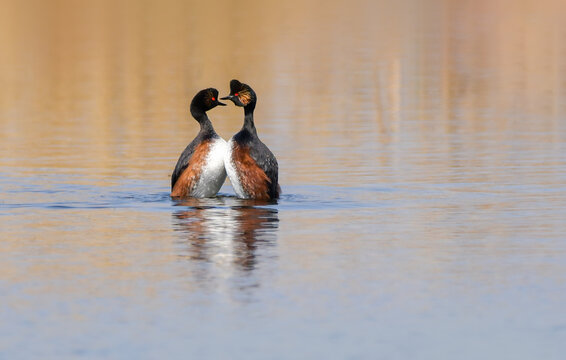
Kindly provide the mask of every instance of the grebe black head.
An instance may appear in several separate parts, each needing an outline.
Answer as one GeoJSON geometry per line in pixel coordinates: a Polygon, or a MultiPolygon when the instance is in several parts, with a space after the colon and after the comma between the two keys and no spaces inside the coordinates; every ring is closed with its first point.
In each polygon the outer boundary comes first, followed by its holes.
{"type": "Polygon", "coordinates": [[[220,99],[225,100],[230,100],[237,106],[249,108],[250,107],[253,109],[255,106],[257,99],[256,93],[254,91],[250,86],[239,81],[233,78],[230,83],[230,94],[227,96],[220,99]]]}
{"type": "Polygon", "coordinates": [[[218,94],[218,90],[214,88],[210,88],[199,91],[192,100],[190,105],[190,109],[191,113],[195,119],[199,120],[203,113],[210,110],[219,105],[222,106],[226,106],[226,104],[219,101],[218,94]]]}

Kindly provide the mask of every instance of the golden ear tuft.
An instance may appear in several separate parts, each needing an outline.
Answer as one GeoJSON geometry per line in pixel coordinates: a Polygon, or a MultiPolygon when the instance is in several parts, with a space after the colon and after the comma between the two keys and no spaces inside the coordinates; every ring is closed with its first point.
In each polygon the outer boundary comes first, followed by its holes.
{"type": "Polygon", "coordinates": [[[251,102],[251,93],[247,90],[243,90],[238,93],[238,96],[242,104],[245,106],[251,102]]]}

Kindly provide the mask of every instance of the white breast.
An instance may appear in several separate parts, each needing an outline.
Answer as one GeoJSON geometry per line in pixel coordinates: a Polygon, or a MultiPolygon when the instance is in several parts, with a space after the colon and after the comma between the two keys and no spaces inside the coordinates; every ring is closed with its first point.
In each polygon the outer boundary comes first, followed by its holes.
{"type": "Polygon", "coordinates": [[[234,145],[233,139],[230,139],[227,145],[227,150],[225,154],[224,163],[226,171],[236,195],[240,198],[247,198],[249,197],[244,190],[239,179],[239,176],[234,164],[232,157],[232,153],[234,145]]]}
{"type": "Polygon", "coordinates": [[[224,159],[226,155],[228,148],[227,142],[222,137],[214,140],[210,147],[204,166],[197,184],[192,193],[192,196],[197,197],[211,197],[216,195],[220,189],[226,178],[226,172],[224,164],[224,159]]]}

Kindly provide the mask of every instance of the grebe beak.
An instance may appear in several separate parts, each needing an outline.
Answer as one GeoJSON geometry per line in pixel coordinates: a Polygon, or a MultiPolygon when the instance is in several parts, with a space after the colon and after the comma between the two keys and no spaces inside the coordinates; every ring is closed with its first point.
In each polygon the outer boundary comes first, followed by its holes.
{"type": "Polygon", "coordinates": [[[226,104],[221,102],[217,100],[216,104],[222,106],[226,106],[226,104]]]}
{"type": "Polygon", "coordinates": [[[222,97],[221,100],[230,100],[235,96],[233,95],[227,95],[229,96],[222,97]]]}

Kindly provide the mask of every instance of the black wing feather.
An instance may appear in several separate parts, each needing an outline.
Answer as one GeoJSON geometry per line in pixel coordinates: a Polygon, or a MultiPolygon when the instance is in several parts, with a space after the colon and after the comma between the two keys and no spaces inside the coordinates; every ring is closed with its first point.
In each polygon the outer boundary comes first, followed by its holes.
{"type": "Polygon", "coordinates": [[[171,188],[172,190],[179,177],[182,173],[188,166],[191,158],[198,143],[197,138],[195,138],[184,150],[180,156],[171,177],[171,188]]]}
{"type": "Polygon", "coordinates": [[[263,170],[271,181],[269,185],[269,196],[272,198],[276,198],[279,196],[278,175],[278,163],[276,158],[267,146],[258,139],[254,142],[253,146],[250,147],[250,155],[261,169],[263,170]]]}

